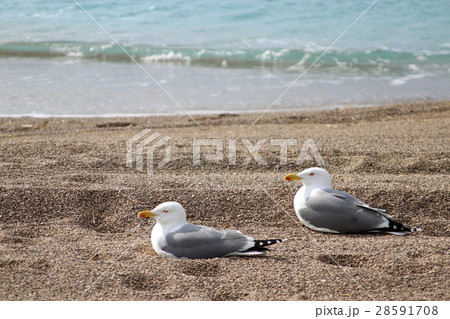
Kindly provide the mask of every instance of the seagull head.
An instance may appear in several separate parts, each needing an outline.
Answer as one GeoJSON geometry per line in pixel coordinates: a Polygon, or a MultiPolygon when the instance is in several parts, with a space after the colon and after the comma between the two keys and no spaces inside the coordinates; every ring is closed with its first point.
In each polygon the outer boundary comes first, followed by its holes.
{"type": "Polygon", "coordinates": [[[305,186],[322,187],[331,187],[331,178],[329,173],[324,169],[317,167],[313,167],[304,170],[297,174],[290,174],[285,176],[285,180],[300,180],[305,186]]]}
{"type": "Polygon", "coordinates": [[[142,211],[138,213],[138,217],[143,218],[147,217],[151,217],[155,218],[158,223],[163,224],[179,224],[186,223],[186,214],[184,209],[180,203],[176,202],[164,202],[152,210],[146,211],[142,211]]]}

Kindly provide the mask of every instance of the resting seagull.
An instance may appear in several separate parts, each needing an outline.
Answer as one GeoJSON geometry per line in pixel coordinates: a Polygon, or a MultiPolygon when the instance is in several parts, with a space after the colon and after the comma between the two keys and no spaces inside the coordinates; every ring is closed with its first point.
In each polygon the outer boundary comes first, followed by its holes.
{"type": "Polygon", "coordinates": [[[420,231],[422,229],[416,228],[411,228],[393,220],[391,216],[385,213],[385,210],[371,207],[355,197],[345,192],[333,189],[331,186],[331,178],[328,172],[322,168],[314,167],[302,171],[298,174],[290,174],[285,177],[285,180],[300,180],[304,186],[299,189],[294,198],[294,208],[298,217],[303,224],[312,230],[331,233],[366,233],[373,232],[386,233],[398,235],[404,235],[410,232],[420,231]]]}
{"type": "Polygon", "coordinates": [[[152,232],[151,239],[152,245],[158,255],[181,259],[198,259],[231,256],[236,255],[240,256],[245,255],[261,255],[267,252],[266,246],[285,241],[287,239],[254,240],[252,237],[244,235],[239,231],[235,230],[217,230],[213,228],[205,226],[189,224],[186,220],[186,214],[182,205],[176,202],[166,202],[159,205],[153,210],[140,212],[137,217],[153,217],[157,220],[152,232]]]}

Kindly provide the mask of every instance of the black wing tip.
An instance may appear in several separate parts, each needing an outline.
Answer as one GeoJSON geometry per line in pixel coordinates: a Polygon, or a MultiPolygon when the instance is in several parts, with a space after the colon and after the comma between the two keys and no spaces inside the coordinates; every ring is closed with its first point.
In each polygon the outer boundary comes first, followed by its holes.
{"type": "Polygon", "coordinates": [[[259,245],[260,246],[267,246],[283,242],[288,240],[286,238],[283,238],[279,239],[275,239],[259,240],[255,240],[255,247],[258,243],[259,245]]]}
{"type": "Polygon", "coordinates": [[[283,242],[288,240],[285,238],[281,239],[276,239],[258,240],[254,240],[254,246],[250,248],[247,250],[245,251],[266,251],[269,249],[265,247],[267,246],[283,242]]]}
{"type": "Polygon", "coordinates": [[[410,227],[398,222],[391,220],[389,220],[389,230],[395,232],[402,232],[406,233],[411,232],[415,232],[422,231],[422,229],[415,227],[410,227]]]}
{"type": "Polygon", "coordinates": [[[389,233],[399,235],[403,235],[407,233],[414,232],[422,231],[422,229],[421,228],[413,227],[409,227],[393,220],[389,219],[389,223],[388,227],[378,228],[367,231],[368,232],[372,232],[389,233]]]}

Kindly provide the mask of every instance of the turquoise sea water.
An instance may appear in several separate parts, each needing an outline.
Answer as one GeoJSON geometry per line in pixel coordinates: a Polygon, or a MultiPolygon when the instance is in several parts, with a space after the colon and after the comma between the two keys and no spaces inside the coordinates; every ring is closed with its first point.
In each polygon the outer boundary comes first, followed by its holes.
{"type": "Polygon", "coordinates": [[[450,99],[450,1],[380,0],[321,57],[322,53],[375,1],[286,1],[202,1],[70,0],[1,0],[0,5],[0,114],[13,116],[26,114],[37,116],[59,115],[166,114],[189,112],[264,111],[301,75],[307,71],[290,90],[280,98],[270,110],[325,108],[346,105],[369,105],[409,100],[450,99]]]}

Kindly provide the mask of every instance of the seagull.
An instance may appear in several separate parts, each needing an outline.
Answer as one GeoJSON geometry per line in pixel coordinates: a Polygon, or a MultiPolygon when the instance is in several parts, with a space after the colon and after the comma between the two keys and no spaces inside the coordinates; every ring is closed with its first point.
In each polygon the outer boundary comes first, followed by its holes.
{"type": "Polygon", "coordinates": [[[190,224],[186,220],[186,214],[182,205],[177,202],[164,202],[151,211],[143,211],[138,213],[138,217],[143,218],[148,217],[152,217],[156,219],[156,223],[152,231],[151,238],[152,246],[158,255],[179,259],[200,259],[231,256],[260,255],[267,253],[267,246],[285,241],[285,239],[256,240],[236,230],[219,230],[206,226],[190,224]]]}
{"type": "Polygon", "coordinates": [[[385,210],[371,207],[357,198],[345,192],[333,189],[331,186],[331,178],[329,173],[324,169],[317,167],[313,167],[304,170],[298,174],[290,174],[285,176],[285,180],[300,180],[304,186],[299,189],[294,198],[294,208],[297,215],[301,222],[307,227],[315,231],[331,233],[387,233],[397,235],[404,235],[410,232],[420,231],[420,228],[411,228],[393,220],[391,216],[385,213],[385,210]]]}

